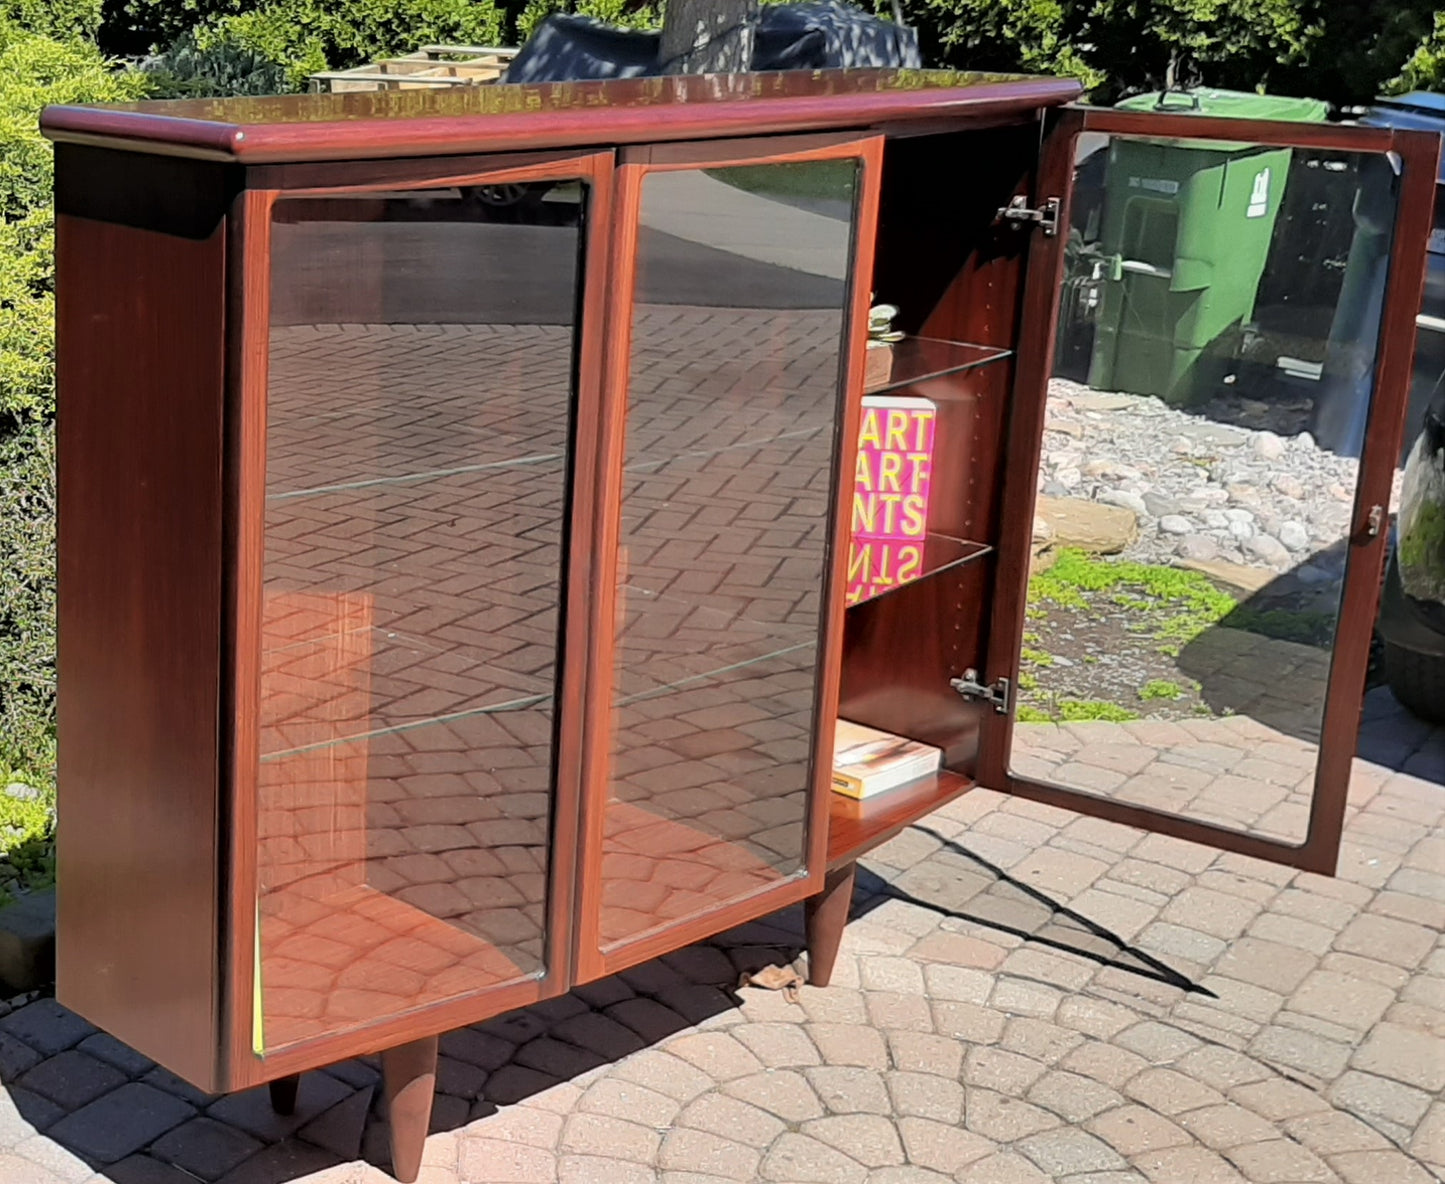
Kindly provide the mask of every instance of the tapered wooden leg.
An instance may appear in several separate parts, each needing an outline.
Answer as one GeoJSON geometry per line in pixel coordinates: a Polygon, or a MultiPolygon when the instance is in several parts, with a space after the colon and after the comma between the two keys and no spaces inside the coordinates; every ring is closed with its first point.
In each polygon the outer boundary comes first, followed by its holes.
{"type": "Polygon", "coordinates": [[[384,1088],[388,1111],[393,1174],[401,1184],[412,1184],[419,1175],[424,1144],[428,1131],[435,1087],[438,1038],[435,1035],[386,1050],[381,1054],[384,1088]]]}
{"type": "Polygon", "coordinates": [[[299,1085],[299,1075],[292,1075],[269,1081],[270,1100],[273,1110],[279,1115],[288,1116],[294,1113],[299,1085]]]}
{"type": "Polygon", "coordinates": [[[809,982],[816,986],[825,986],[829,983],[848,916],[854,884],[856,864],[850,863],[827,873],[822,892],[805,900],[805,926],[809,960],[809,982]]]}

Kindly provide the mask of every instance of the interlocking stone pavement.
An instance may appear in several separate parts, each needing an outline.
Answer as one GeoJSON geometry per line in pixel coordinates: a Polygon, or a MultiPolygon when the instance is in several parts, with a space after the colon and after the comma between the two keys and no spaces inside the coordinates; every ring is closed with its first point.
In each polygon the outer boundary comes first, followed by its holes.
{"type": "MultiPolygon", "coordinates": [[[[865,863],[833,985],[799,996],[734,986],[740,971],[799,956],[800,920],[795,909],[530,1009],[445,1036],[423,1184],[720,1184],[724,1183],[1013,1184],[1052,1180],[1083,1184],[1340,1181],[1346,1184],[1410,1184],[1445,1179],[1445,733],[1424,728],[1377,690],[1369,695],[1338,879],[1328,879],[1087,819],[980,789],[880,847],[865,863]]],[[[357,1060],[304,1076],[296,1115],[278,1119],[262,1091],[207,1098],[43,997],[0,1017],[0,1180],[7,1184],[210,1184],[356,1184],[385,1181],[386,1143],[373,1060],[357,1060]]]]}

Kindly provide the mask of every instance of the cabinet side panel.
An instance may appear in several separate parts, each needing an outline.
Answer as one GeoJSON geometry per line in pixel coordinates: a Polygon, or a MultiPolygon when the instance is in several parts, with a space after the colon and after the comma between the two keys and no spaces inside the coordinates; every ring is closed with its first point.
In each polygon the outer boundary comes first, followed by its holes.
{"type": "MultiPolygon", "coordinates": [[[[218,708],[221,569],[224,223],[218,216],[204,238],[60,213],[57,224],[59,595],[59,856],[58,993],[60,1001],[195,1084],[211,1087],[216,1076],[218,708]]],[[[63,166],[60,208],[66,210],[63,166]]]]}

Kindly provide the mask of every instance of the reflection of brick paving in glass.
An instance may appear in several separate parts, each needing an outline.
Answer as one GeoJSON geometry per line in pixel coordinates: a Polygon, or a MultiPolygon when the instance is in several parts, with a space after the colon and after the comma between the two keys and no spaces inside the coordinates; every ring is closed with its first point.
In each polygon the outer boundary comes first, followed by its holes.
{"type": "Polygon", "coordinates": [[[265,1038],[271,1047],[535,973],[542,968],[558,588],[565,486],[572,333],[566,326],[309,326],[274,330],[271,353],[259,820],[265,1038]]]}
{"type": "Polygon", "coordinates": [[[1330,652],[1315,647],[1265,638],[1236,629],[1213,628],[1191,643],[1191,670],[1201,681],[1208,701],[1231,703],[1231,714],[1218,719],[1016,725],[1012,769],[1018,774],[1288,842],[1302,842],[1307,833],[1330,652]]]}
{"type": "Polygon", "coordinates": [[[635,318],[627,430],[610,797],[605,826],[601,930],[607,945],[775,884],[801,867],[814,710],[816,646],[827,537],[841,317],[837,310],[767,311],[640,305],[635,318]]]}

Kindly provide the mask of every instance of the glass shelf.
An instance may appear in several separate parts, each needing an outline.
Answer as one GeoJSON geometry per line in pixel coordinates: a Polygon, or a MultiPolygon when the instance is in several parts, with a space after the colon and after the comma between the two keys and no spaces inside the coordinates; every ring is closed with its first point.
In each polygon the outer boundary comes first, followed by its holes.
{"type": "Polygon", "coordinates": [[[1012,356],[1013,350],[967,343],[920,337],[907,337],[891,345],[891,370],[887,379],[871,378],[866,382],[865,393],[871,395],[882,394],[927,380],[980,367],[1012,356]]]}
{"type": "Polygon", "coordinates": [[[929,532],[925,538],[921,570],[911,579],[885,587],[876,587],[875,591],[849,602],[848,607],[852,608],[894,593],[940,573],[982,558],[992,553],[994,548],[988,545],[929,532]]]}

